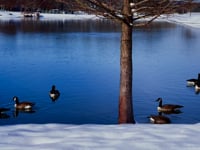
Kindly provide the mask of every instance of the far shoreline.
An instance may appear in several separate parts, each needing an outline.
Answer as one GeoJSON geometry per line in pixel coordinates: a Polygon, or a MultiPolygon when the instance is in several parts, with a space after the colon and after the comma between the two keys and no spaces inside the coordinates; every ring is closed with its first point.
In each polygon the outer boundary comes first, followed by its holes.
{"type": "MultiPolygon", "coordinates": [[[[102,17],[95,16],[97,15],[87,14],[82,14],[84,13],[76,14],[60,14],[44,13],[40,13],[40,17],[38,18],[37,18],[33,16],[28,18],[32,19],[51,20],[86,20],[84,19],[89,20],[93,20],[101,18],[102,17]]],[[[23,12],[7,11],[0,11],[0,20],[19,20],[26,19],[26,16],[25,18],[23,12]]]]}
{"type": "MultiPolygon", "coordinates": [[[[164,22],[168,22],[172,23],[186,26],[194,28],[200,28],[200,13],[198,12],[192,12],[194,13],[178,14],[174,14],[167,16],[165,15],[161,15],[157,20],[156,18],[155,22],[161,21],[164,22]]],[[[40,13],[40,17],[38,18],[31,17],[30,19],[36,20],[47,21],[56,21],[63,20],[61,21],[72,20],[96,20],[103,19],[103,17],[92,14],[81,13],[67,14],[62,14],[44,13],[40,13]]],[[[15,21],[19,21],[25,19],[23,12],[8,11],[4,11],[0,10],[0,21],[8,21],[12,20],[15,21]]]]}

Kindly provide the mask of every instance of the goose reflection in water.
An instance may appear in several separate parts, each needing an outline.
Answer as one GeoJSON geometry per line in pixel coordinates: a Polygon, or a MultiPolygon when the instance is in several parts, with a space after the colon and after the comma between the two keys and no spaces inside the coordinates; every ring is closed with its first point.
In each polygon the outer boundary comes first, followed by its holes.
{"type": "Polygon", "coordinates": [[[180,110],[173,110],[169,111],[163,112],[162,113],[167,115],[174,114],[179,114],[184,113],[180,110]]]}
{"type": "Polygon", "coordinates": [[[14,117],[18,117],[20,113],[24,113],[29,114],[35,113],[36,111],[32,109],[15,109],[13,115],[14,117]]]}
{"type": "Polygon", "coordinates": [[[4,113],[0,114],[0,119],[6,119],[10,118],[10,115],[6,114],[7,113],[4,113]]]}
{"type": "Polygon", "coordinates": [[[0,119],[6,119],[10,118],[10,116],[4,112],[11,110],[9,109],[11,108],[0,108],[0,119]]]}

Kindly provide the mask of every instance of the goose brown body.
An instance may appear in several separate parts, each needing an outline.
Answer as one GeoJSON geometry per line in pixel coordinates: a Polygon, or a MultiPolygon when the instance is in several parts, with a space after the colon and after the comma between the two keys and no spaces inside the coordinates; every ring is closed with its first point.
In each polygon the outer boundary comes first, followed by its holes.
{"type": "Polygon", "coordinates": [[[36,104],[34,103],[26,101],[20,102],[19,101],[19,100],[17,96],[14,96],[13,99],[15,101],[15,105],[14,105],[16,109],[32,109],[32,107],[36,104]]]}
{"type": "Polygon", "coordinates": [[[196,79],[190,79],[186,80],[187,82],[187,86],[195,86],[195,84],[196,84],[198,80],[196,79]]]}
{"type": "Polygon", "coordinates": [[[166,104],[162,105],[162,98],[157,98],[159,99],[155,100],[159,102],[159,106],[157,108],[158,111],[161,112],[175,112],[180,111],[180,108],[184,107],[182,105],[170,104],[166,104]]]}
{"type": "Polygon", "coordinates": [[[151,115],[150,117],[149,115],[150,122],[156,124],[167,124],[171,123],[171,121],[168,117],[160,115],[151,115]]]}
{"type": "Polygon", "coordinates": [[[198,83],[196,82],[200,82],[200,74],[199,72],[198,77],[199,78],[195,79],[194,78],[186,80],[187,82],[187,86],[194,86],[198,83]]]}

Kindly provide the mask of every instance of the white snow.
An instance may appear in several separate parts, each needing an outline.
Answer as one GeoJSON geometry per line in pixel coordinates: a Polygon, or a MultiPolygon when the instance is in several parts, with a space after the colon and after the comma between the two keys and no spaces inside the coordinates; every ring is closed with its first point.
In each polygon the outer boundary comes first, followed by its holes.
{"type": "MultiPolygon", "coordinates": [[[[27,150],[32,149],[63,150],[107,150],[154,150],[196,150],[200,149],[200,123],[188,125],[186,124],[150,125],[152,124],[139,124],[131,125],[133,124],[121,125],[98,125],[92,124],[80,125],[58,124],[30,124],[18,125],[0,126],[0,149],[7,150],[21,150],[25,149],[27,150]]],[[[200,13],[191,13],[193,14],[174,15],[170,17],[165,18],[164,20],[198,28],[200,27],[200,13]]],[[[93,15],[67,15],[61,14],[57,15],[49,14],[41,14],[43,15],[42,19],[97,19],[97,17],[93,15]]],[[[0,11],[0,20],[5,20],[22,19],[22,14],[15,12],[4,12],[0,11]]]]}
{"type": "MultiPolygon", "coordinates": [[[[100,18],[95,15],[89,14],[91,15],[87,14],[82,14],[84,13],[80,14],[54,14],[42,13],[39,15],[41,15],[40,19],[43,20],[74,20],[91,19],[96,19],[100,18]]],[[[14,12],[4,11],[0,11],[0,20],[17,20],[24,19],[24,17],[23,13],[19,12],[14,12]]]]}
{"type": "MultiPolygon", "coordinates": [[[[185,14],[176,14],[168,16],[163,16],[156,20],[159,20],[171,22],[184,25],[193,27],[198,28],[200,28],[200,13],[189,13],[185,14]]],[[[39,19],[44,20],[74,20],[91,19],[99,19],[99,16],[94,15],[90,14],[82,14],[84,13],[78,14],[52,14],[42,13],[39,15],[43,16],[39,19]]],[[[23,13],[19,12],[18,12],[0,11],[0,20],[17,20],[24,19],[23,13]]]]}
{"type": "Polygon", "coordinates": [[[53,124],[45,124],[41,125],[31,124],[26,125],[21,125],[1,126],[0,129],[0,147],[5,150],[10,149],[20,150],[25,149],[27,150],[32,149],[37,149],[60,150],[60,149],[67,150],[84,150],[82,149],[91,150],[106,150],[129,150],[133,149],[138,150],[175,150],[195,150],[199,149],[200,143],[199,144],[200,132],[200,124],[188,125],[176,125],[172,124],[168,125],[155,125],[139,124],[131,125],[133,124],[123,125],[75,125],[53,124]]]}
{"type": "Polygon", "coordinates": [[[200,13],[189,13],[185,14],[175,14],[168,17],[164,17],[164,20],[168,20],[167,21],[179,24],[188,26],[198,28],[200,28],[200,13]]]}

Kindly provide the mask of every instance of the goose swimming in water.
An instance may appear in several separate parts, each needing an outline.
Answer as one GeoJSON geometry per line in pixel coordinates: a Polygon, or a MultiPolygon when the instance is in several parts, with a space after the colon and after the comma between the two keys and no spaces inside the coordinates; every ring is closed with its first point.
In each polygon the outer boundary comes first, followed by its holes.
{"type": "Polygon", "coordinates": [[[167,124],[171,123],[171,121],[168,117],[164,116],[163,117],[161,113],[158,114],[160,115],[151,115],[148,117],[151,123],[156,124],[167,124]]]}
{"type": "Polygon", "coordinates": [[[19,98],[16,96],[14,96],[13,99],[15,103],[14,107],[17,109],[25,110],[28,109],[32,109],[32,107],[36,104],[34,103],[26,101],[20,102],[19,103],[19,98]]]}
{"type": "Polygon", "coordinates": [[[163,106],[162,102],[162,98],[159,98],[155,101],[159,102],[159,104],[157,108],[158,112],[174,112],[181,111],[178,109],[184,107],[182,105],[170,104],[164,104],[163,106]]]}
{"type": "Polygon", "coordinates": [[[56,86],[54,85],[53,84],[52,88],[49,93],[50,98],[54,101],[59,98],[60,94],[60,93],[57,89],[56,91],[56,86]]]}
{"type": "Polygon", "coordinates": [[[200,74],[199,72],[198,77],[199,78],[195,79],[194,78],[186,80],[187,82],[187,86],[195,86],[199,80],[200,83],[200,74]]]}

